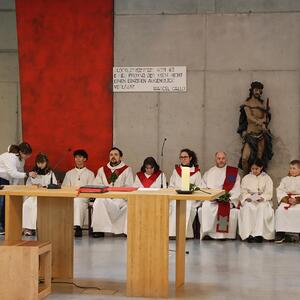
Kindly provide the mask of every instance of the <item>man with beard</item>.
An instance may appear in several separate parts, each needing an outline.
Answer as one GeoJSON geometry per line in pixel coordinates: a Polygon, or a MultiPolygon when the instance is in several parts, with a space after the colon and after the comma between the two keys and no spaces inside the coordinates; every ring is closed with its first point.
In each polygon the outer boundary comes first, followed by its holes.
{"type": "Polygon", "coordinates": [[[243,139],[243,144],[240,162],[239,161],[239,166],[243,171],[245,175],[249,173],[250,167],[254,162],[258,158],[262,160],[264,164],[264,168],[266,169],[268,162],[273,157],[272,148],[272,138],[269,129],[267,128],[271,118],[268,99],[266,105],[261,97],[264,87],[262,83],[256,81],[251,83],[250,93],[248,97],[240,108],[240,113],[239,127],[237,131],[243,139]]]}
{"type": "MultiPolygon", "coordinates": [[[[110,232],[116,234],[120,234],[126,232],[125,227],[125,222],[127,210],[127,203],[125,199],[97,198],[94,203],[93,208],[92,224],[93,230],[93,237],[97,238],[102,237],[104,232],[110,232]]],[[[97,175],[93,184],[118,187],[129,187],[133,185],[133,178],[132,169],[125,164],[122,160],[123,152],[114,146],[109,153],[109,163],[106,165],[99,168],[97,175]]]]}
{"type": "Polygon", "coordinates": [[[206,171],[203,176],[201,186],[202,188],[223,189],[227,192],[227,199],[221,197],[214,201],[204,201],[201,208],[198,211],[199,218],[201,226],[200,228],[201,240],[206,236],[216,239],[235,239],[237,226],[238,215],[238,211],[235,207],[239,206],[238,205],[240,193],[240,177],[238,174],[238,168],[227,166],[227,157],[225,152],[217,152],[215,155],[215,166],[206,171]]]}

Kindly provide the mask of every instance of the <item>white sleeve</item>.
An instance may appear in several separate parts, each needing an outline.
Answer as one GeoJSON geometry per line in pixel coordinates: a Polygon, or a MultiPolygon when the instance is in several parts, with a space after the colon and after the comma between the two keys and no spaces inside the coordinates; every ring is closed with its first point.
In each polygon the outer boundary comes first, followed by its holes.
{"type": "Polygon", "coordinates": [[[247,175],[242,179],[241,184],[241,204],[244,204],[245,200],[251,196],[250,192],[249,194],[248,191],[248,183],[247,181],[248,175],[247,175]]]}
{"type": "Polygon", "coordinates": [[[67,172],[63,181],[62,186],[71,186],[70,178],[70,174],[71,173],[67,172]]]}
{"type": "Polygon", "coordinates": [[[269,175],[265,175],[266,179],[265,189],[262,194],[261,197],[264,198],[265,201],[271,201],[273,196],[273,182],[270,176],[269,175]]]}
{"type": "Polygon", "coordinates": [[[235,205],[236,206],[238,205],[239,199],[241,193],[240,184],[240,177],[241,176],[237,175],[236,181],[234,186],[230,191],[231,196],[230,199],[235,205]]]}
{"type": "Polygon", "coordinates": [[[201,171],[197,172],[195,181],[195,185],[198,187],[201,187],[201,181],[202,183],[201,177],[201,173],[199,172],[201,171]]]}
{"type": "Polygon", "coordinates": [[[207,184],[207,180],[208,172],[205,172],[202,178],[200,185],[201,188],[207,188],[208,187],[207,184]]]}
{"type": "Polygon", "coordinates": [[[138,176],[136,174],[135,179],[133,185],[133,187],[137,187],[138,188],[143,187],[140,181],[138,176]]]}
{"type": "Polygon", "coordinates": [[[14,161],[10,159],[7,159],[3,160],[4,165],[9,176],[16,179],[24,179],[26,177],[26,173],[24,172],[19,172],[17,169],[16,165],[14,161]]]}
{"type": "Polygon", "coordinates": [[[132,187],[133,185],[133,175],[131,167],[128,167],[128,170],[126,170],[127,172],[125,182],[125,186],[128,187],[132,187]]]}
{"type": "Polygon", "coordinates": [[[280,183],[280,184],[277,188],[276,193],[277,191],[277,197],[278,203],[280,203],[282,199],[283,198],[287,196],[288,196],[288,189],[286,185],[285,178],[283,178],[280,183]]]}
{"type": "Polygon", "coordinates": [[[176,184],[176,180],[177,174],[176,170],[173,170],[173,172],[170,179],[169,187],[171,188],[175,188],[177,187],[176,184]]]}
{"type": "Polygon", "coordinates": [[[88,178],[88,182],[89,186],[91,183],[92,185],[95,179],[94,173],[92,172],[90,172],[88,178]]]}
{"type": "Polygon", "coordinates": [[[93,184],[98,185],[105,185],[103,181],[103,179],[101,175],[101,174],[104,172],[100,171],[104,169],[102,168],[101,167],[98,171],[96,176],[93,182],[93,184]]]}

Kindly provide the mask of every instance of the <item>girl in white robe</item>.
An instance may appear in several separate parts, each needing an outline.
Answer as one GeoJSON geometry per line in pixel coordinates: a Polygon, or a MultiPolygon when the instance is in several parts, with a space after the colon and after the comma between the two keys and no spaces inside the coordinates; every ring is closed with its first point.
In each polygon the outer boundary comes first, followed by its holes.
{"type": "Polygon", "coordinates": [[[275,236],[275,228],[274,211],[272,207],[273,183],[269,175],[262,171],[263,169],[263,162],[258,159],[251,165],[251,172],[242,179],[241,186],[241,203],[240,212],[238,215],[239,234],[242,240],[246,239],[250,242],[261,242],[264,240],[273,240],[275,236]]]}
{"type": "MultiPolygon", "coordinates": [[[[180,162],[180,166],[176,166],[171,176],[170,181],[169,187],[176,189],[181,189],[182,182],[181,173],[181,166],[190,166],[190,183],[200,187],[201,183],[201,175],[200,170],[198,166],[198,161],[195,152],[189,149],[182,149],[179,156],[180,162]]],[[[197,213],[197,208],[200,204],[199,202],[195,201],[188,200],[186,204],[186,238],[192,238],[194,237],[192,224],[194,220],[197,213]]],[[[169,209],[169,237],[176,237],[176,201],[171,199],[169,209]]]]}
{"type": "MultiPolygon", "coordinates": [[[[45,187],[49,184],[51,180],[52,175],[52,180],[56,185],[57,181],[55,175],[49,167],[49,163],[47,155],[43,153],[39,153],[36,157],[35,162],[35,166],[33,171],[37,173],[36,178],[28,178],[26,185],[36,185],[41,187],[45,187]]],[[[35,235],[36,226],[37,220],[37,197],[32,196],[28,197],[24,197],[23,204],[23,220],[24,236],[30,236],[35,235]]]]}
{"type": "Polygon", "coordinates": [[[279,187],[277,189],[277,197],[279,205],[276,211],[275,218],[275,224],[276,232],[275,243],[281,243],[285,241],[285,232],[296,233],[300,233],[300,160],[294,160],[290,162],[289,171],[289,175],[283,178],[280,183],[279,187]]]}

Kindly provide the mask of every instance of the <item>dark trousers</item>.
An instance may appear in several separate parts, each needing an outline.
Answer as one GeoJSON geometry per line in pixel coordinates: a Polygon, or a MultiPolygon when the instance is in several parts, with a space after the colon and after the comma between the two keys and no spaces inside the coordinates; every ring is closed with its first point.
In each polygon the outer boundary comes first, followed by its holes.
{"type": "MultiPolygon", "coordinates": [[[[5,196],[0,196],[0,227],[3,227],[3,230],[5,227],[5,196]]],[[[9,185],[9,181],[0,177],[0,185],[9,185]]]]}

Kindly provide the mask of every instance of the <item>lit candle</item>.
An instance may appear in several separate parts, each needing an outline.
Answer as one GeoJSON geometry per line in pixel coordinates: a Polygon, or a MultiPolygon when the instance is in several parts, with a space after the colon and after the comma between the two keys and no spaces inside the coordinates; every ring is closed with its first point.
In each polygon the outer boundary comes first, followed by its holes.
{"type": "Polygon", "coordinates": [[[189,190],[190,182],[189,184],[190,178],[190,168],[188,167],[181,167],[182,173],[182,183],[181,190],[185,191],[189,191],[189,190]]]}

